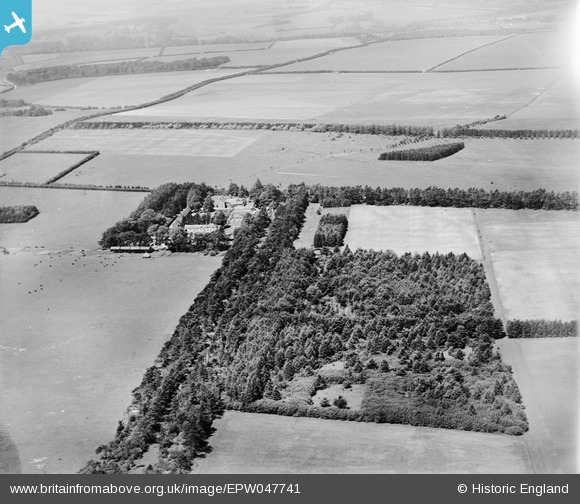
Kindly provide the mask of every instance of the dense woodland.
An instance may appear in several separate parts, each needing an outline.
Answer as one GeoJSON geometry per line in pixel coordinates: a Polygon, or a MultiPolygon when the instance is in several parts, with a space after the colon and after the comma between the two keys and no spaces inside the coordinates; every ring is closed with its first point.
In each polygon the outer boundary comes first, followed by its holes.
{"type": "Polygon", "coordinates": [[[27,205],[25,206],[0,206],[0,223],[23,223],[28,221],[35,217],[40,213],[36,206],[32,205],[27,205]]]}
{"type": "Polygon", "coordinates": [[[462,150],[465,146],[463,142],[459,142],[455,143],[443,144],[425,147],[401,150],[394,150],[380,154],[378,160],[416,161],[433,161],[447,157],[448,157],[462,150]]]}
{"type": "Polygon", "coordinates": [[[81,472],[127,472],[152,443],[159,445],[160,463],[148,470],[160,472],[189,472],[193,460],[207,451],[213,421],[226,408],[300,416],[421,425],[520,435],[527,430],[527,422],[512,374],[492,349],[493,340],[504,336],[502,323],[494,317],[483,267],[466,256],[431,254],[397,256],[393,253],[323,249],[320,256],[307,249],[294,250],[293,243],[299,234],[308,202],[307,186],[289,186],[271,221],[265,209],[253,216],[247,216],[222,264],[179,323],[171,339],[164,346],[155,364],[147,370],[140,386],[134,390],[129,419],[119,424],[114,441],[97,449],[100,460],[91,460],[81,472]],[[313,404],[312,396],[336,382],[346,389],[360,384],[365,390],[361,408],[354,411],[343,397],[328,403],[313,404]],[[326,365],[340,363],[338,372],[328,373],[326,365]]]}
{"type": "Polygon", "coordinates": [[[317,230],[315,234],[313,243],[315,248],[341,246],[344,244],[344,238],[346,235],[348,228],[348,222],[347,217],[343,214],[336,215],[332,214],[326,214],[321,217],[317,230]]]}
{"type": "Polygon", "coordinates": [[[563,337],[574,337],[578,336],[578,332],[577,321],[569,321],[551,320],[536,319],[532,320],[511,320],[507,322],[506,332],[509,338],[540,338],[563,337]]]}
{"type": "Polygon", "coordinates": [[[109,63],[78,65],[66,65],[24,70],[8,74],[7,78],[10,82],[21,86],[62,79],[129,74],[201,70],[215,68],[230,61],[228,57],[220,56],[219,57],[203,58],[199,59],[195,58],[164,62],[160,61],[130,60],[109,63]]]}
{"type": "Polygon", "coordinates": [[[481,208],[552,210],[578,210],[578,195],[577,191],[557,193],[540,189],[533,191],[488,191],[476,188],[465,189],[445,189],[434,187],[422,189],[386,188],[374,188],[367,186],[355,186],[329,187],[316,185],[309,188],[311,202],[318,202],[324,207],[346,207],[356,204],[362,204],[382,206],[399,205],[428,206],[432,207],[481,208]]]}

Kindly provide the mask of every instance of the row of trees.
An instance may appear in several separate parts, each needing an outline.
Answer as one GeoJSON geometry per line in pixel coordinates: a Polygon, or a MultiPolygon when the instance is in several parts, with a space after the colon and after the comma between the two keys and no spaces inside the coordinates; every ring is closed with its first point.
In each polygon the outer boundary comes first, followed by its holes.
{"type": "Polygon", "coordinates": [[[346,215],[342,214],[326,214],[321,217],[318,228],[314,236],[314,248],[342,246],[344,242],[344,238],[348,229],[348,221],[346,215]]]}
{"type": "Polygon", "coordinates": [[[509,338],[539,338],[562,337],[574,337],[578,336],[578,325],[576,320],[571,321],[533,319],[535,320],[511,320],[507,322],[506,332],[509,338]]]}
{"type": "Polygon", "coordinates": [[[439,131],[439,136],[444,138],[446,137],[455,138],[460,137],[493,138],[526,139],[565,139],[580,138],[580,129],[515,129],[511,130],[503,129],[482,129],[472,128],[468,126],[458,126],[450,128],[444,128],[439,131]]]}
{"type": "Polygon", "coordinates": [[[35,217],[40,213],[36,206],[32,205],[26,205],[24,206],[0,206],[0,223],[23,223],[28,221],[35,217]]]}
{"type": "Polygon", "coordinates": [[[94,121],[90,122],[78,122],[71,126],[75,129],[130,129],[134,128],[157,129],[219,129],[262,130],[303,131],[324,133],[329,132],[347,134],[357,134],[399,136],[407,136],[424,138],[433,136],[434,132],[432,127],[400,125],[395,124],[385,125],[374,124],[370,125],[309,123],[281,123],[251,122],[247,121],[226,123],[220,122],[181,121],[163,122],[123,122],[94,121]]]}
{"type": "Polygon", "coordinates": [[[128,74],[183,71],[201,70],[215,68],[225,64],[230,61],[226,55],[208,58],[193,58],[171,61],[130,60],[108,63],[81,65],[65,65],[24,70],[8,74],[7,79],[17,85],[31,85],[41,82],[63,79],[86,77],[93,77],[128,74]]]}
{"type": "Polygon", "coordinates": [[[391,151],[380,154],[378,160],[418,161],[433,161],[451,156],[464,148],[464,142],[459,142],[457,143],[442,144],[426,147],[391,151]]]}
{"type": "Polygon", "coordinates": [[[54,114],[52,110],[53,109],[36,106],[29,106],[31,107],[12,109],[0,111],[0,116],[29,117],[40,117],[54,114]]]}
{"type": "Polygon", "coordinates": [[[317,185],[309,188],[311,201],[321,203],[323,207],[346,207],[356,204],[362,204],[382,206],[399,205],[430,206],[430,207],[485,208],[552,210],[578,210],[578,195],[577,191],[556,193],[542,189],[531,191],[488,191],[480,188],[458,189],[445,189],[434,187],[409,189],[399,188],[374,188],[367,186],[355,186],[329,187],[317,185]]]}

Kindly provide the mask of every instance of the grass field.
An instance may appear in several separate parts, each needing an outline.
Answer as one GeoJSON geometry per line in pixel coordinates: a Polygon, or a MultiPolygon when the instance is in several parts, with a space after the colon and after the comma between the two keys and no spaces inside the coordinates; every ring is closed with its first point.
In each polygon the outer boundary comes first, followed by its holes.
{"type": "Polygon", "coordinates": [[[22,182],[43,183],[86,157],[86,154],[68,154],[24,153],[16,153],[0,162],[0,181],[11,181],[22,182]]]}
{"type": "Polygon", "coordinates": [[[539,211],[522,210],[516,211],[494,210],[477,210],[476,214],[487,250],[489,250],[505,316],[509,319],[535,319],[540,318],[570,320],[576,319],[580,311],[580,276],[578,272],[578,255],[580,251],[580,220],[575,212],[539,211]]]}
{"type": "MultiPolygon", "coordinates": [[[[146,260],[138,256],[121,256],[97,252],[82,253],[78,250],[59,253],[16,253],[0,256],[0,274],[2,281],[0,292],[0,422],[15,445],[22,473],[74,473],[95,456],[94,449],[110,440],[131,399],[131,390],[138,385],[146,368],[150,366],[179,319],[219,265],[222,258],[198,255],[177,255],[146,260]]],[[[9,462],[14,468],[15,452],[0,452],[1,465],[9,462]]],[[[64,241],[60,245],[63,249],[69,242],[64,241]]],[[[99,234],[93,229],[93,240],[99,234]]]]}
{"type": "Polygon", "coordinates": [[[422,39],[404,40],[376,43],[363,47],[342,51],[320,58],[287,66],[276,71],[300,72],[305,71],[392,71],[424,71],[458,55],[486,44],[501,40],[501,36],[475,36],[470,37],[436,38],[429,40],[422,39]]]}
{"type": "Polygon", "coordinates": [[[48,138],[38,145],[43,149],[74,150],[98,150],[105,154],[114,154],[152,156],[158,155],[177,156],[185,156],[232,157],[251,145],[261,136],[261,132],[243,131],[199,130],[180,130],[123,129],[119,130],[63,130],[48,138]]]}
{"type": "Polygon", "coordinates": [[[214,450],[204,459],[200,459],[193,470],[193,474],[274,473],[380,473],[384,474],[405,473],[528,473],[523,439],[506,436],[396,425],[357,423],[305,418],[293,418],[261,414],[242,413],[230,411],[214,424],[218,431],[209,441],[214,450]]]}
{"type": "Polygon", "coordinates": [[[52,81],[19,88],[4,95],[6,98],[15,99],[21,98],[28,102],[43,105],[79,107],[96,107],[109,108],[136,105],[149,102],[203,81],[236,73],[236,70],[206,70],[202,71],[176,72],[163,72],[152,74],[137,74],[91,78],[83,78],[52,81]]]}
{"type": "Polygon", "coordinates": [[[166,48],[161,56],[155,59],[166,61],[181,59],[185,57],[204,57],[227,56],[231,60],[222,67],[244,67],[265,66],[293,61],[301,58],[310,57],[332,49],[360,45],[356,38],[341,38],[307,39],[299,40],[279,41],[272,43],[236,44],[216,44],[197,46],[174,47],[166,48]],[[186,51],[193,52],[184,57],[186,51]],[[202,54],[198,51],[211,51],[202,54]]]}
{"type": "Polygon", "coordinates": [[[361,205],[351,206],[348,216],[349,226],[345,241],[352,251],[358,248],[380,250],[392,250],[399,255],[408,252],[466,253],[473,259],[480,259],[481,255],[474,221],[470,209],[413,207],[380,207],[361,205]]]}
{"type": "Polygon", "coordinates": [[[580,143],[573,140],[465,140],[466,148],[454,156],[433,162],[416,162],[378,161],[378,156],[401,138],[366,135],[344,135],[279,131],[191,130],[73,130],[60,132],[36,145],[34,149],[59,150],[100,150],[102,154],[64,178],[62,182],[104,185],[138,185],[153,187],[169,181],[203,181],[220,186],[232,180],[250,187],[258,176],[261,181],[284,185],[301,182],[334,185],[363,185],[407,188],[437,186],[455,188],[481,187],[487,190],[534,190],[542,187],[549,190],[562,191],[578,187],[580,182],[577,161],[580,155],[580,143]]]}
{"type": "Polygon", "coordinates": [[[92,51],[44,54],[22,55],[23,64],[15,67],[16,71],[38,68],[66,65],[72,65],[118,61],[138,59],[154,57],[159,54],[161,48],[139,48],[135,49],[126,49],[103,51],[92,51]]]}
{"type": "MultiPolygon", "coordinates": [[[[0,117],[0,152],[4,152],[20,146],[21,144],[46,131],[53,127],[75,118],[86,116],[90,112],[79,110],[68,110],[66,111],[56,112],[52,115],[37,117],[12,117],[10,116],[0,117]]],[[[8,98],[10,94],[6,94],[2,97],[8,98]]]]}
{"type": "Polygon", "coordinates": [[[437,71],[458,71],[515,68],[536,68],[541,67],[568,66],[570,59],[570,43],[561,34],[541,32],[519,35],[474,51],[464,55],[437,68],[437,71]]]}
{"type": "Polygon", "coordinates": [[[578,129],[580,125],[580,97],[578,93],[578,81],[571,72],[562,72],[558,81],[544,92],[538,95],[536,99],[531,100],[523,107],[516,111],[505,120],[487,124],[482,126],[483,129],[501,128],[506,129],[578,129]]]}
{"type": "Polygon", "coordinates": [[[578,361],[580,350],[578,338],[549,338],[526,340],[501,340],[497,342],[503,361],[513,367],[514,377],[520,389],[526,409],[530,430],[524,436],[534,472],[555,474],[559,473],[578,474],[580,463],[578,447],[579,399],[579,382],[580,370],[578,361]]]}
{"type": "Polygon", "coordinates": [[[251,75],[217,83],[192,92],[176,100],[143,109],[121,113],[121,117],[133,117],[143,120],[152,117],[180,120],[189,119],[231,120],[306,121],[391,124],[390,123],[449,126],[512,112],[522,107],[556,80],[557,71],[536,70],[528,72],[497,72],[454,74],[277,74],[251,75]]]}
{"type": "Polygon", "coordinates": [[[0,246],[10,249],[39,248],[43,247],[47,250],[76,248],[93,249],[98,248],[98,242],[103,232],[115,222],[129,215],[145,197],[145,193],[100,192],[96,191],[0,187],[0,199],[3,205],[36,205],[40,212],[38,216],[27,223],[19,224],[0,224],[0,246]]]}

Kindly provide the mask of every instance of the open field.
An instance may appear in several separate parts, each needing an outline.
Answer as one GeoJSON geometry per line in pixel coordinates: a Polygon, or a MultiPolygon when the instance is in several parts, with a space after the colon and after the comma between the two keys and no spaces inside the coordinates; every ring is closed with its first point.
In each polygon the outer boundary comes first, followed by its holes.
{"type": "Polygon", "coordinates": [[[578,447],[579,400],[579,381],[580,369],[578,361],[580,354],[579,338],[548,338],[546,339],[512,340],[500,340],[496,343],[501,353],[503,361],[513,367],[514,376],[522,395],[530,427],[529,431],[524,436],[534,473],[560,473],[577,474],[580,469],[578,447]]]}
{"type": "MultiPolygon", "coordinates": [[[[0,423],[16,447],[22,473],[75,473],[92,457],[97,447],[111,439],[131,399],[131,390],[138,385],[145,370],[151,364],[182,315],[219,265],[221,258],[199,255],[176,255],[145,260],[138,256],[123,256],[97,252],[82,253],[78,251],[49,253],[14,253],[0,256],[0,274],[2,281],[0,296],[0,423]]],[[[8,453],[0,452],[0,468],[6,459],[15,468],[15,449],[8,453]]],[[[69,242],[64,241],[60,245],[63,249],[69,242]]],[[[99,234],[93,229],[93,240],[99,234]]]]}
{"type": "Polygon", "coordinates": [[[51,154],[41,153],[16,153],[0,162],[0,181],[11,181],[22,182],[43,183],[85,158],[87,154],[69,154],[55,153],[51,154]]]}
{"type": "Polygon", "coordinates": [[[8,99],[24,99],[25,101],[41,105],[81,107],[94,107],[109,108],[136,105],[149,102],[203,81],[236,73],[238,70],[205,70],[201,71],[175,72],[165,72],[71,79],[52,81],[19,88],[4,95],[8,99]]]}
{"type": "Polygon", "coordinates": [[[279,131],[207,130],[68,130],[59,132],[36,145],[33,149],[56,150],[100,150],[102,154],[64,178],[61,182],[103,185],[138,185],[152,187],[171,181],[202,181],[220,186],[232,180],[250,187],[258,176],[261,181],[284,185],[301,182],[334,185],[363,185],[392,187],[423,188],[434,185],[446,188],[480,187],[489,190],[534,190],[540,188],[557,191],[566,191],[580,186],[580,175],[577,168],[580,151],[580,143],[575,140],[536,140],[466,139],[466,148],[453,156],[434,162],[378,161],[379,154],[403,139],[383,136],[279,131]]]}
{"type": "Polygon", "coordinates": [[[230,58],[230,62],[226,63],[223,67],[246,67],[265,66],[289,62],[302,58],[309,57],[334,49],[351,46],[355,46],[361,44],[354,37],[339,38],[307,39],[248,44],[217,44],[197,46],[174,47],[166,48],[160,57],[152,58],[162,61],[168,61],[182,59],[186,57],[207,57],[226,56],[230,58]],[[194,51],[186,55],[182,52],[194,51]],[[210,51],[205,53],[198,51],[210,51]]]}
{"type": "Polygon", "coordinates": [[[18,224],[0,224],[0,246],[10,249],[41,248],[48,250],[58,250],[71,248],[98,249],[98,241],[105,230],[117,221],[127,216],[133,211],[146,195],[142,193],[135,193],[50,189],[39,189],[8,187],[0,187],[0,201],[6,206],[35,204],[41,213],[28,223],[18,224]]]}
{"type": "Polygon", "coordinates": [[[362,47],[339,52],[320,58],[287,66],[276,70],[293,72],[312,71],[393,71],[423,71],[442,63],[465,52],[502,39],[502,36],[475,36],[470,37],[436,38],[427,40],[423,39],[403,40],[375,43],[362,47]]]}
{"type": "Polygon", "coordinates": [[[380,207],[361,205],[353,205],[348,216],[349,225],[345,242],[353,252],[356,248],[379,250],[391,250],[398,254],[407,252],[454,253],[458,254],[465,253],[473,259],[480,259],[481,255],[473,216],[469,209],[443,208],[413,207],[409,206],[399,207],[380,207]]]}
{"type": "Polygon", "coordinates": [[[74,52],[22,55],[23,64],[14,67],[16,71],[65,65],[72,65],[130,60],[148,58],[156,56],[160,53],[160,48],[137,48],[133,49],[126,49],[103,51],[96,51],[74,52]]]}
{"type": "Polygon", "coordinates": [[[388,473],[528,473],[530,469],[527,464],[523,439],[509,436],[395,425],[358,423],[306,418],[296,418],[228,411],[223,418],[215,422],[217,432],[209,441],[214,450],[204,459],[200,459],[193,470],[194,474],[231,473],[388,473]]]}
{"type": "Polygon", "coordinates": [[[497,69],[520,68],[563,67],[570,63],[570,43],[561,34],[544,32],[523,34],[476,50],[438,67],[436,71],[456,71],[497,69]]]}
{"type": "Polygon", "coordinates": [[[164,118],[168,120],[234,120],[301,121],[335,123],[417,124],[441,127],[470,122],[512,112],[519,109],[553,83],[559,75],[556,70],[534,70],[526,72],[500,72],[445,74],[432,73],[416,74],[280,74],[250,75],[215,83],[172,101],[143,109],[121,113],[119,117],[134,117],[136,121],[152,118],[164,118]]]}
{"type": "MultiPolygon", "coordinates": [[[[0,117],[0,152],[5,152],[14,148],[18,147],[23,143],[51,128],[76,118],[85,116],[90,114],[90,112],[81,110],[68,110],[64,111],[56,112],[52,115],[37,117],[18,117],[8,116],[0,117]]],[[[8,98],[8,94],[2,96],[8,98]]]]}
{"type": "Polygon", "coordinates": [[[580,96],[578,92],[578,83],[574,76],[571,72],[563,72],[557,82],[535,98],[531,100],[525,106],[511,114],[507,119],[482,125],[482,129],[492,129],[496,128],[505,129],[580,129],[580,96]]]}
{"type": "Polygon", "coordinates": [[[74,150],[98,150],[108,154],[140,155],[145,156],[165,155],[172,156],[184,156],[233,157],[256,141],[261,136],[261,132],[243,131],[201,130],[178,130],[164,129],[160,130],[144,129],[118,129],[116,130],[63,130],[48,138],[40,144],[43,149],[74,150]]]}
{"type": "Polygon", "coordinates": [[[312,248],[314,241],[314,237],[318,227],[321,217],[317,212],[322,210],[319,204],[309,204],[305,212],[305,220],[298,238],[294,243],[294,248],[312,248]]]}
{"type": "Polygon", "coordinates": [[[503,309],[507,319],[553,319],[572,320],[578,318],[580,311],[580,276],[578,272],[578,255],[580,251],[580,220],[575,212],[521,210],[517,211],[501,210],[476,210],[477,220],[491,258],[503,309]]]}

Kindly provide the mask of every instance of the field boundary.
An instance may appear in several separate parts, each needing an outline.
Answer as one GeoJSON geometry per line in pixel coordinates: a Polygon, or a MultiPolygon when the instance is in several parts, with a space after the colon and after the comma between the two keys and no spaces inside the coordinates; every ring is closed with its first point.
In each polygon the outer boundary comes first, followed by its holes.
{"type": "Polygon", "coordinates": [[[85,164],[99,155],[100,155],[100,151],[60,151],[38,150],[24,150],[12,152],[6,156],[1,158],[2,161],[17,154],[56,154],[79,155],[85,155],[85,157],[76,163],[57,174],[44,183],[46,185],[54,183],[72,172],[76,169],[85,164]]]}
{"type": "Polygon", "coordinates": [[[6,187],[23,188],[59,189],[76,190],[105,191],[128,192],[137,192],[150,193],[152,189],[145,187],[140,187],[136,186],[132,187],[128,186],[103,186],[87,185],[43,183],[17,182],[4,182],[0,181],[0,188],[6,187]]]}
{"type": "Polygon", "coordinates": [[[496,41],[491,42],[470,50],[463,53],[457,56],[447,60],[426,70],[425,73],[434,72],[435,69],[440,67],[451,62],[460,58],[468,54],[476,51],[482,48],[519,36],[521,34],[514,34],[496,41]]]}
{"type": "Polygon", "coordinates": [[[481,254],[482,257],[481,262],[484,268],[491,296],[491,301],[497,316],[502,322],[505,330],[507,327],[507,320],[504,307],[502,303],[496,278],[492,259],[488,244],[484,235],[483,228],[478,217],[477,210],[471,209],[472,213],[481,254]]]}

